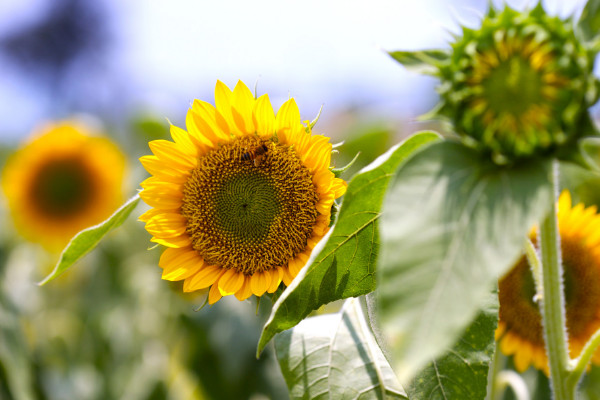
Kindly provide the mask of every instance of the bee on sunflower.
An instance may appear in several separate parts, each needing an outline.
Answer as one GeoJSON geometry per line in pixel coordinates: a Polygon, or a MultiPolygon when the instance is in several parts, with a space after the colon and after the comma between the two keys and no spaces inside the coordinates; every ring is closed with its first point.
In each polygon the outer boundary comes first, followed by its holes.
{"type": "Polygon", "coordinates": [[[244,83],[238,82],[233,91],[218,80],[215,91],[216,106],[196,99],[186,117],[187,131],[172,125],[170,129],[173,141],[157,140],[149,144],[154,155],[141,157],[140,161],[152,176],[143,182],[140,197],[152,208],[140,217],[154,242],[166,247],[159,260],[163,279],[174,281],[184,280],[183,291],[188,292],[209,288],[208,302],[212,305],[224,296],[233,294],[240,300],[275,292],[282,283],[288,286],[308,259],[313,248],[329,229],[333,201],[345,193],[347,184],[329,169],[332,147],[327,137],[312,134],[310,124],[302,125],[298,108],[293,98],[284,103],[275,115],[267,94],[255,98],[244,83]]]}

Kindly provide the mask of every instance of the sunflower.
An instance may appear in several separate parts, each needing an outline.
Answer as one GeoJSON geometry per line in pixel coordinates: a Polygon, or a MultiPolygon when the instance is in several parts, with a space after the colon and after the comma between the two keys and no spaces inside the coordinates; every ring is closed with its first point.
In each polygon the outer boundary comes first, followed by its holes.
{"type": "Polygon", "coordinates": [[[305,126],[301,122],[298,108],[293,98],[284,103],[276,115],[266,94],[256,99],[241,81],[232,90],[218,80],[215,91],[216,108],[205,101],[195,100],[186,117],[187,132],[171,124],[170,130],[173,141],[158,140],[148,143],[154,155],[141,157],[140,161],[152,176],[142,183],[141,198],[152,208],[140,217],[153,241],[166,247],[159,260],[163,279],[173,281],[184,280],[183,291],[188,292],[209,288],[208,303],[213,304],[223,296],[234,294],[240,300],[275,292],[282,282],[288,286],[308,259],[311,251],[328,230],[333,202],[345,193],[346,183],[335,176],[329,167],[332,147],[327,137],[311,134],[311,125],[305,126]]]}
{"type": "Polygon", "coordinates": [[[547,15],[539,5],[531,11],[521,13],[507,7],[500,13],[492,7],[478,30],[463,27],[463,36],[454,43],[452,55],[446,63],[440,66],[438,73],[441,79],[439,91],[443,101],[438,112],[452,120],[456,129],[468,143],[492,153],[496,161],[505,162],[510,159],[548,153],[575,141],[580,134],[585,111],[594,101],[595,88],[593,71],[593,57],[576,34],[571,21],[566,21],[547,15]]]}
{"type": "MultiPolygon", "coordinates": [[[[600,219],[595,206],[586,208],[581,203],[572,208],[570,194],[566,191],[560,195],[558,206],[558,218],[563,262],[567,328],[569,339],[569,350],[572,358],[576,358],[589,338],[600,326],[600,281],[597,277],[600,273],[600,219]]],[[[542,330],[542,323],[538,305],[535,301],[535,290],[533,278],[527,261],[524,256],[499,282],[500,320],[496,334],[502,352],[508,355],[513,355],[516,369],[522,373],[531,364],[548,374],[548,365],[542,330]]],[[[593,355],[592,362],[600,365],[600,350],[593,355]]],[[[536,241],[536,236],[532,233],[532,240],[536,241]]]]}
{"type": "Polygon", "coordinates": [[[63,247],[78,231],[102,221],[118,208],[123,199],[122,184],[125,168],[125,158],[117,146],[107,138],[90,135],[91,129],[76,121],[65,121],[46,125],[34,135],[25,145],[10,156],[2,172],[2,184],[16,228],[29,240],[42,243],[48,250],[57,250],[63,247]]]}

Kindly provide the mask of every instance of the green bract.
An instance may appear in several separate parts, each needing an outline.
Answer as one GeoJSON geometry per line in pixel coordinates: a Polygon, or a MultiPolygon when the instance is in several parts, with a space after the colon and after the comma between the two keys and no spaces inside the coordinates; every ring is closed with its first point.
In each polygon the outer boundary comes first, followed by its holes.
{"type": "Polygon", "coordinates": [[[519,12],[507,7],[501,12],[491,8],[478,30],[462,27],[462,35],[452,45],[452,51],[444,57],[437,52],[411,53],[398,52],[390,54],[396,59],[411,66],[418,61],[431,65],[429,71],[441,79],[439,90],[441,101],[434,114],[450,119],[466,144],[491,154],[496,162],[501,163],[531,156],[554,154],[570,146],[585,133],[587,121],[587,110],[597,99],[596,82],[592,72],[595,53],[577,34],[571,19],[564,20],[549,16],[539,5],[530,11],[519,12]]]}

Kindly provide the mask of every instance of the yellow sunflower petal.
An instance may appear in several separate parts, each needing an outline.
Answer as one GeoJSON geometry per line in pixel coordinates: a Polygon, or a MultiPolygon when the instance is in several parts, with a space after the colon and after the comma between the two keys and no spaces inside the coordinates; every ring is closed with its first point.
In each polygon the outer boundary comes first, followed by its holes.
{"type": "Polygon", "coordinates": [[[498,341],[503,335],[506,330],[506,324],[505,324],[501,321],[499,321],[498,324],[497,328],[495,332],[495,340],[498,341]]]}
{"type": "Polygon", "coordinates": [[[280,108],[276,116],[275,123],[275,129],[278,134],[287,137],[287,142],[293,142],[298,132],[297,128],[300,124],[300,112],[294,99],[292,98],[285,102],[280,108]]]}
{"type": "Polygon", "coordinates": [[[186,230],[186,218],[178,213],[161,213],[151,218],[145,225],[146,230],[155,237],[160,238],[171,238],[185,234],[186,230]]]}
{"type": "Polygon", "coordinates": [[[271,104],[269,98],[267,94],[266,94],[259,97],[256,101],[254,105],[253,116],[253,122],[257,132],[263,135],[272,135],[275,131],[275,115],[271,104]]]}
{"type": "Polygon", "coordinates": [[[320,194],[326,192],[330,190],[334,181],[334,174],[329,169],[325,168],[315,172],[313,176],[313,182],[317,188],[317,190],[320,194]]]}
{"type": "Polygon", "coordinates": [[[164,212],[164,210],[151,208],[138,217],[138,220],[143,222],[147,222],[148,221],[153,217],[159,214],[164,212]]]}
{"type": "Polygon", "coordinates": [[[209,299],[208,297],[209,303],[210,305],[214,304],[223,297],[217,284],[213,284],[210,289],[209,294],[209,299]]]}
{"type": "Polygon", "coordinates": [[[225,123],[220,122],[222,117],[218,114],[216,109],[210,104],[206,102],[198,100],[194,100],[193,109],[188,113],[191,125],[195,126],[200,140],[208,146],[214,148],[217,143],[227,141],[229,140],[229,126],[225,123]]]}
{"type": "Polygon", "coordinates": [[[532,350],[530,344],[522,340],[520,344],[520,349],[515,353],[513,358],[515,366],[518,372],[524,372],[528,368],[531,363],[532,359],[532,350]]]}
{"type": "Polygon", "coordinates": [[[267,290],[268,293],[274,293],[278,288],[282,281],[283,277],[283,267],[279,267],[275,269],[270,271],[271,273],[271,282],[268,289],[267,290]]]}
{"type": "Polygon", "coordinates": [[[242,286],[235,294],[236,298],[240,301],[243,301],[252,296],[251,284],[250,283],[251,277],[249,276],[245,276],[243,285],[242,286]]]}
{"type": "Polygon", "coordinates": [[[157,157],[168,165],[177,167],[176,169],[185,171],[193,169],[197,164],[196,158],[186,153],[183,153],[181,148],[176,143],[165,140],[154,140],[149,143],[149,146],[152,151],[157,157]]]}
{"type": "Polygon", "coordinates": [[[288,267],[287,266],[285,267],[281,267],[282,273],[283,273],[282,278],[283,281],[286,286],[289,286],[292,282],[294,278],[295,277],[291,275],[288,267]]]}
{"type": "Polygon", "coordinates": [[[303,157],[306,165],[313,170],[318,171],[329,167],[332,147],[332,145],[328,142],[328,138],[320,135],[316,135],[311,138],[311,143],[309,149],[305,152],[303,157]]]}
{"type": "Polygon", "coordinates": [[[321,194],[319,201],[316,206],[317,210],[322,214],[327,215],[325,214],[330,214],[333,203],[335,198],[335,194],[331,192],[321,194]]]}
{"type": "Polygon", "coordinates": [[[202,259],[196,256],[192,259],[187,260],[187,262],[180,265],[173,264],[163,269],[162,279],[170,281],[177,281],[185,279],[197,273],[200,268],[202,264],[202,259]],[[198,259],[200,262],[199,264],[198,259]]]}
{"type": "Polygon", "coordinates": [[[218,281],[218,285],[222,295],[224,296],[233,294],[239,290],[242,286],[244,282],[244,274],[240,273],[233,269],[228,269],[218,281]]]}
{"type": "Polygon", "coordinates": [[[179,248],[191,246],[192,243],[190,237],[187,235],[183,234],[179,236],[170,237],[166,238],[158,237],[152,237],[151,240],[153,242],[171,248],[179,248]]]}
{"type": "Polygon", "coordinates": [[[174,142],[178,144],[178,149],[188,155],[195,158],[199,155],[199,149],[195,143],[191,138],[188,132],[176,126],[171,124],[170,129],[171,136],[174,142]]]}
{"type": "Polygon", "coordinates": [[[163,252],[159,261],[159,265],[163,270],[162,279],[173,281],[185,279],[198,272],[205,262],[203,260],[191,247],[178,249],[168,248],[163,252]]]}
{"type": "Polygon", "coordinates": [[[571,196],[569,191],[563,191],[559,197],[558,208],[560,213],[570,210],[571,208],[572,203],[571,196]]]}
{"type": "Polygon", "coordinates": [[[147,171],[151,174],[155,176],[164,177],[170,181],[175,182],[181,183],[185,183],[189,176],[189,171],[171,168],[170,166],[168,167],[155,156],[143,156],[139,158],[141,163],[147,171]]]}
{"type": "Polygon", "coordinates": [[[331,190],[333,190],[335,198],[338,198],[345,194],[348,184],[347,182],[339,178],[334,178],[332,184],[331,190]]]}
{"type": "Polygon", "coordinates": [[[206,288],[214,284],[217,280],[225,271],[221,267],[215,266],[209,266],[205,264],[196,274],[186,279],[183,290],[185,292],[189,292],[206,288]]]}
{"type": "Polygon", "coordinates": [[[304,262],[302,262],[299,258],[295,258],[291,260],[290,261],[288,265],[289,272],[293,277],[297,276],[299,272],[302,268],[304,266],[304,262]]]}
{"type": "Polygon", "coordinates": [[[260,272],[254,273],[251,277],[251,289],[253,294],[257,296],[262,296],[266,292],[269,287],[271,283],[271,276],[270,272],[260,272]]]}
{"type": "Polygon", "coordinates": [[[224,121],[226,121],[229,129],[228,132],[235,135],[239,135],[243,133],[234,121],[232,110],[232,100],[233,94],[229,88],[221,81],[217,81],[217,84],[215,90],[215,101],[216,107],[218,114],[222,115],[224,121]]]}
{"type": "Polygon", "coordinates": [[[142,198],[146,204],[152,207],[163,209],[178,209],[182,204],[181,193],[175,188],[167,184],[164,185],[156,186],[146,189],[139,193],[140,198],[142,198]]]}
{"type": "Polygon", "coordinates": [[[234,89],[231,97],[232,117],[240,132],[248,134],[250,133],[254,133],[256,129],[253,120],[252,115],[255,99],[251,92],[248,88],[242,81],[238,81],[234,89]]]}

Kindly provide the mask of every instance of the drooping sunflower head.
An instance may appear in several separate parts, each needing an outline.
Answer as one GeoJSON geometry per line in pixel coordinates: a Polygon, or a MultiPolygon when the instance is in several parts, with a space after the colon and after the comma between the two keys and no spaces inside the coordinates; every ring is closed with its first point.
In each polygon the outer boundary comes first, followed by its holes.
{"type": "Polygon", "coordinates": [[[283,283],[288,286],[307,260],[312,250],[328,229],[334,200],[345,193],[346,183],[335,176],[329,167],[332,147],[327,137],[312,134],[310,127],[301,123],[299,111],[293,99],[288,100],[275,115],[267,94],[255,99],[249,89],[240,81],[233,91],[218,81],[215,92],[216,107],[203,101],[195,100],[186,117],[186,131],[171,125],[172,142],[161,140],[149,142],[154,155],[141,157],[140,161],[152,176],[143,182],[140,196],[152,208],[140,217],[154,241],[167,247],[159,261],[165,280],[184,280],[183,290],[188,292],[210,287],[208,303],[213,304],[223,296],[233,294],[240,300],[273,292],[283,283]]]}
{"type": "Polygon", "coordinates": [[[78,122],[67,121],[45,126],[8,159],[2,173],[2,184],[16,228],[29,240],[39,242],[50,250],[59,250],[80,230],[100,222],[109,216],[116,210],[123,200],[122,186],[125,169],[125,157],[116,145],[107,138],[91,135],[91,129],[78,122]]]}
{"type": "MultiPolygon", "coordinates": [[[[559,200],[558,218],[563,260],[567,328],[571,358],[576,358],[587,341],[600,326],[600,245],[600,219],[595,206],[585,208],[582,203],[572,207],[570,194],[564,191],[559,200]]],[[[527,261],[524,257],[499,281],[500,319],[496,336],[500,341],[500,348],[503,353],[514,356],[514,362],[518,371],[522,372],[532,364],[538,369],[549,373],[548,364],[544,344],[539,306],[535,301],[535,289],[531,271],[527,261]]],[[[592,362],[600,365],[600,350],[593,357],[592,362]]]]}
{"type": "Polygon", "coordinates": [[[467,143],[491,153],[499,163],[530,156],[549,153],[575,140],[579,134],[582,115],[595,99],[595,87],[593,75],[593,55],[577,38],[571,21],[548,16],[540,5],[528,12],[522,14],[507,7],[499,13],[492,8],[477,31],[463,27],[463,36],[454,43],[450,59],[440,67],[442,106],[439,113],[450,118],[467,143]]]}

